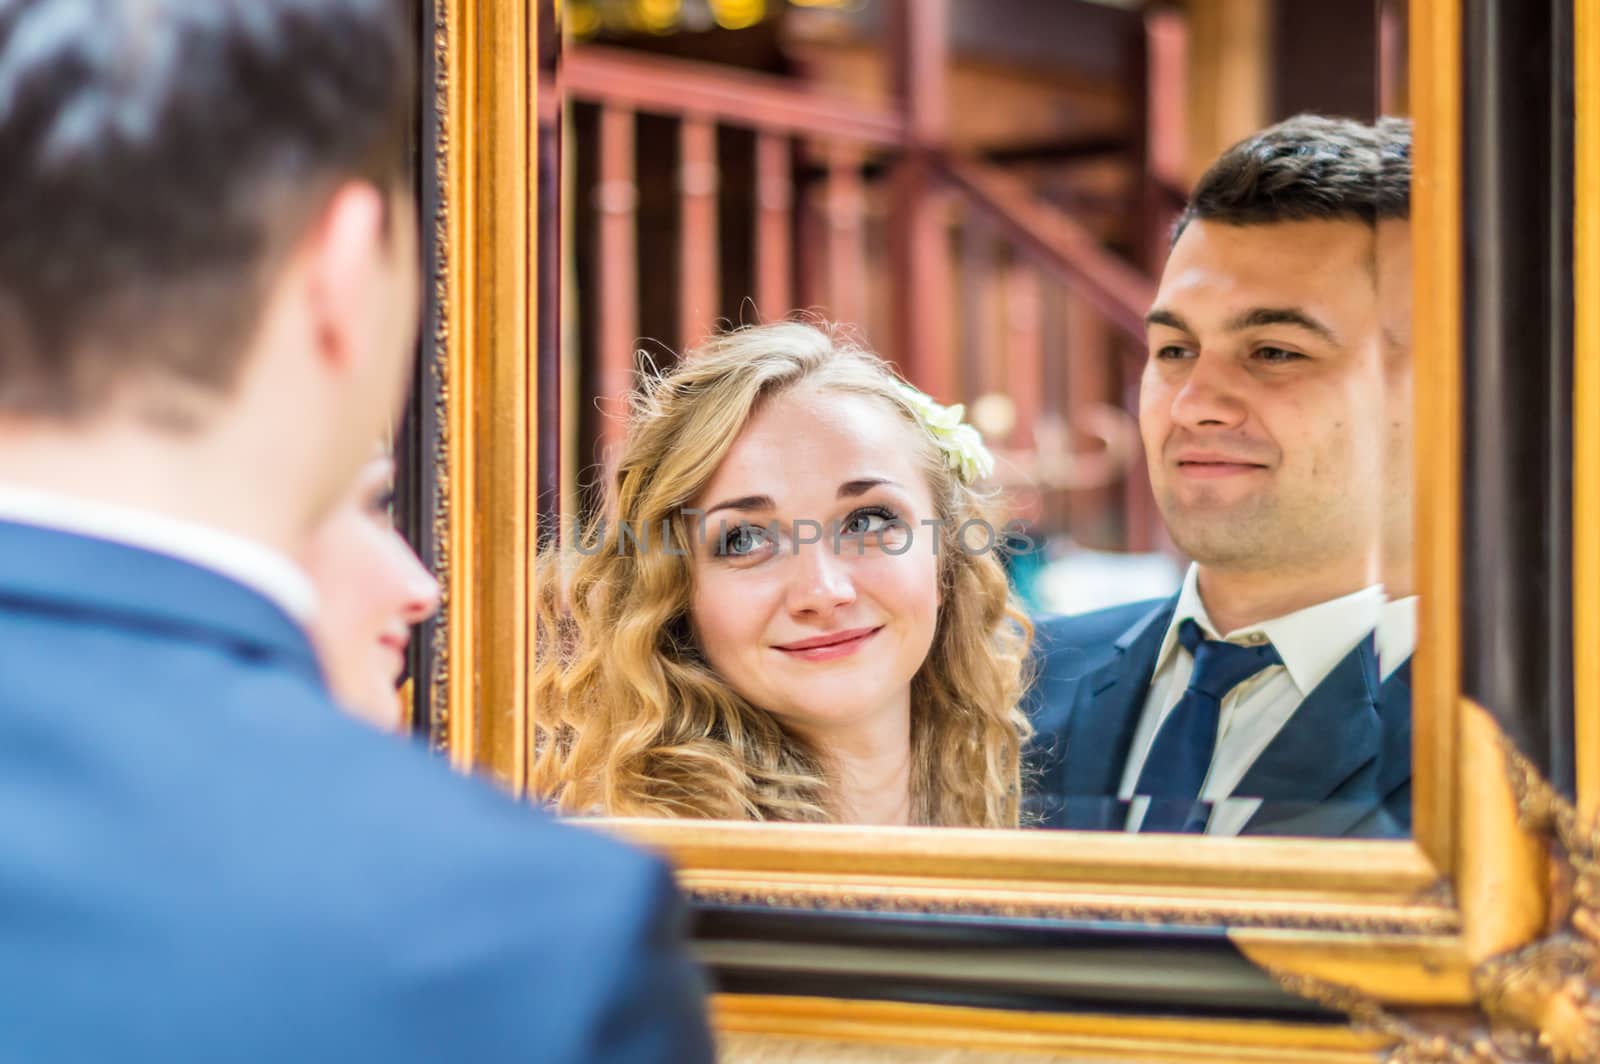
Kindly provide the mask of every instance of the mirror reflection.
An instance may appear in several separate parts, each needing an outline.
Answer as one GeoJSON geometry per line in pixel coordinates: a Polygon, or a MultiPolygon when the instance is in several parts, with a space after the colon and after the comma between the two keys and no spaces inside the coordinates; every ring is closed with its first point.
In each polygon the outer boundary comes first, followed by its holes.
{"type": "Polygon", "coordinates": [[[1409,123],[1404,117],[1404,9],[1399,5],[1160,5],[1035,1],[919,3],[566,4],[565,358],[560,536],[541,553],[532,794],[572,814],[1207,834],[1403,837],[1411,822],[1410,658],[1417,636],[1412,582],[1409,123]]]}

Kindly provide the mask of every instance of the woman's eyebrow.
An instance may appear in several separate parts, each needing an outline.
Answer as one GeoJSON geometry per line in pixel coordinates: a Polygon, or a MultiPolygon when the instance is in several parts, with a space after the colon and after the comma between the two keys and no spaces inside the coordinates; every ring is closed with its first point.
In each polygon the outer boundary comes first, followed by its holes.
{"type": "Polygon", "coordinates": [[[903,487],[897,482],[887,477],[869,477],[855,479],[845,482],[839,487],[837,495],[840,499],[858,497],[876,487],[887,485],[897,487],[903,487]]]}
{"type": "Polygon", "coordinates": [[[760,495],[753,495],[726,500],[708,508],[704,513],[708,515],[726,509],[748,511],[773,509],[775,505],[773,500],[770,496],[760,495]]]}

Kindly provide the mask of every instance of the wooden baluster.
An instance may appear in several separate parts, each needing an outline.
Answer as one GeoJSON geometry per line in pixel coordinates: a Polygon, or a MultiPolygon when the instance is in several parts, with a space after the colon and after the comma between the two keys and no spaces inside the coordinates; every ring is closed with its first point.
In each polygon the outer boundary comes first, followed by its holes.
{"type": "Polygon", "coordinates": [[[946,58],[949,16],[947,0],[897,0],[888,8],[896,103],[907,125],[906,145],[892,179],[893,215],[891,220],[893,305],[893,356],[914,383],[937,396],[948,397],[956,385],[950,347],[951,268],[948,235],[947,203],[938,186],[933,160],[946,141],[948,118],[946,58]]]}
{"type": "Polygon", "coordinates": [[[1158,275],[1166,258],[1170,233],[1189,182],[1186,150],[1188,146],[1188,105],[1186,87],[1190,48],[1187,15],[1174,9],[1153,9],[1145,15],[1143,142],[1144,171],[1140,186],[1141,244],[1133,262],[1158,275]]]}
{"type": "Polygon", "coordinates": [[[756,183],[756,292],[757,310],[760,320],[778,320],[792,309],[793,291],[792,271],[793,245],[792,225],[793,179],[790,143],[786,135],[762,131],[757,135],[755,153],[756,183]]]}
{"type": "Polygon", "coordinates": [[[1027,448],[1034,446],[1034,427],[1042,411],[1044,374],[1043,365],[1041,279],[1037,268],[1025,259],[1014,258],[1005,273],[1006,319],[1006,349],[1004,393],[1012,399],[1015,412],[1015,423],[1009,442],[1012,447],[1027,448]]]}
{"type": "MultiPolygon", "coordinates": [[[[1085,297],[1069,290],[1066,307],[1066,351],[1067,421],[1070,428],[1066,442],[1075,451],[1099,448],[1100,442],[1078,428],[1079,412],[1086,407],[1101,403],[1120,403],[1119,382],[1116,378],[1112,336],[1104,318],[1085,297]]],[[[1069,504],[1069,523],[1079,534],[1104,528],[1114,502],[1113,489],[1107,485],[1072,492],[1069,504]]]]}
{"type": "Polygon", "coordinates": [[[947,401],[971,402],[985,391],[984,367],[996,358],[990,296],[993,272],[993,235],[981,219],[968,212],[957,227],[960,264],[958,276],[960,339],[957,355],[955,390],[941,397],[947,401]]]}
{"type": "Polygon", "coordinates": [[[704,338],[718,315],[718,249],[716,127],[710,119],[700,116],[689,116],[680,124],[680,163],[679,178],[680,218],[679,339],[680,351],[686,351],[704,338]]]}
{"type": "Polygon", "coordinates": [[[835,320],[857,326],[864,325],[867,307],[866,256],[864,234],[864,194],[861,172],[862,159],[858,149],[849,145],[835,143],[829,147],[827,155],[828,283],[828,312],[835,320]]]}
{"type": "Polygon", "coordinates": [[[796,247],[796,274],[794,278],[794,297],[796,307],[809,310],[823,307],[827,301],[825,208],[826,182],[819,182],[810,176],[812,168],[819,160],[818,150],[814,144],[801,143],[806,179],[796,187],[795,237],[796,247]]]}
{"type": "Polygon", "coordinates": [[[1408,10],[1404,0],[1379,0],[1379,77],[1378,114],[1406,114],[1409,109],[1408,76],[1408,10]]]}
{"type": "MultiPolygon", "coordinates": [[[[1144,447],[1136,443],[1132,448],[1124,480],[1124,522],[1126,529],[1124,548],[1131,551],[1155,551],[1161,549],[1172,550],[1150,483],[1144,447]]],[[[1112,356],[1113,378],[1120,372],[1124,409],[1136,409],[1140,383],[1140,359],[1112,356]]],[[[1115,351],[1132,341],[1119,340],[1115,351]]]]}
{"type": "Polygon", "coordinates": [[[637,210],[638,198],[635,163],[635,113],[630,109],[608,106],[601,109],[599,134],[600,180],[595,190],[595,204],[599,213],[598,267],[595,271],[597,289],[599,386],[602,454],[609,455],[621,441],[624,432],[628,397],[633,387],[638,334],[637,210]]]}
{"type": "Polygon", "coordinates": [[[1189,47],[1187,18],[1181,11],[1162,8],[1147,13],[1144,22],[1146,37],[1146,143],[1145,150],[1149,174],[1174,190],[1187,187],[1186,93],[1189,47]]]}
{"type": "MultiPolygon", "coordinates": [[[[1069,407],[1067,391],[1067,363],[1070,353],[1067,323],[1067,288],[1056,275],[1042,274],[1041,281],[1047,281],[1041,300],[1041,394],[1040,409],[1034,427],[1034,446],[1054,453],[1040,455],[1040,472],[1043,477],[1047,470],[1055,471],[1060,463],[1060,450],[1066,445],[1065,416],[1069,407]]],[[[1069,494],[1050,484],[1042,497],[1041,522],[1047,529],[1067,529],[1075,534],[1069,523],[1069,494]]]]}

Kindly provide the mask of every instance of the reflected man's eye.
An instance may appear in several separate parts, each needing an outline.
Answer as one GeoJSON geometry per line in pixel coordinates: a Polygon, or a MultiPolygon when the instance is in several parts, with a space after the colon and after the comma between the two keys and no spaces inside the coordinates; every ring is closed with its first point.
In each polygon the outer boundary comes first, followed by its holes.
{"type": "Polygon", "coordinates": [[[1271,363],[1282,363],[1300,360],[1306,357],[1299,352],[1269,346],[1256,349],[1256,356],[1263,361],[1271,363]]]}
{"type": "Polygon", "coordinates": [[[770,542],[770,531],[757,525],[741,524],[725,530],[719,541],[717,552],[719,556],[739,558],[751,555],[767,547],[770,542]]]}
{"type": "Polygon", "coordinates": [[[1192,352],[1187,348],[1177,345],[1165,345],[1156,349],[1155,356],[1156,360],[1179,360],[1192,357],[1192,352]]]}

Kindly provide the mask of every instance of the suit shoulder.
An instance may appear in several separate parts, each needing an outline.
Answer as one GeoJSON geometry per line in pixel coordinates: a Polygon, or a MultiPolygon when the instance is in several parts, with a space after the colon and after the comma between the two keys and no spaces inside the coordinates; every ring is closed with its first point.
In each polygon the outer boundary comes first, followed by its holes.
{"type": "Polygon", "coordinates": [[[1139,620],[1166,603],[1166,599],[1153,599],[1119,605],[1077,615],[1057,615],[1034,619],[1035,645],[1039,653],[1046,655],[1056,650],[1069,649],[1088,651],[1112,643],[1139,620]]]}

